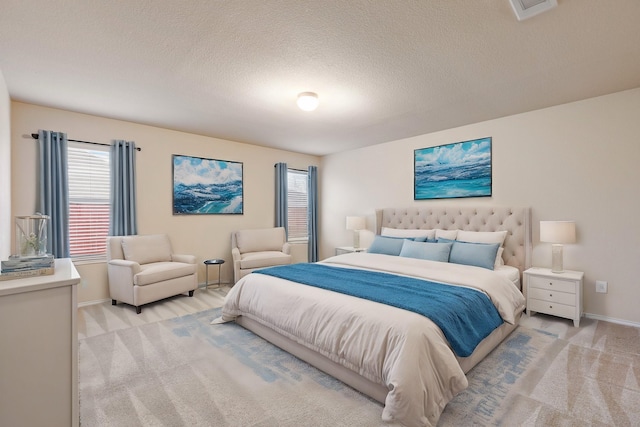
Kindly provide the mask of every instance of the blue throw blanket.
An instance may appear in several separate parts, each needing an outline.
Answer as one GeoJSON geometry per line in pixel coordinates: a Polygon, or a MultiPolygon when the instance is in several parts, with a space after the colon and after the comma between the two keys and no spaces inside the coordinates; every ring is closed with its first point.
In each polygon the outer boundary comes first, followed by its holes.
{"type": "Polygon", "coordinates": [[[284,279],[390,305],[420,314],[432,320],[443,332],[446,338],[457,355],[463,357],[469,356],[480,342],[503,322],[496,308],[485,293],[463,287],[446,285],[429,281],[379,272],[329,266],[320,264],[307,264],[302,263],[262,269],[254,272],[284,279]]]}

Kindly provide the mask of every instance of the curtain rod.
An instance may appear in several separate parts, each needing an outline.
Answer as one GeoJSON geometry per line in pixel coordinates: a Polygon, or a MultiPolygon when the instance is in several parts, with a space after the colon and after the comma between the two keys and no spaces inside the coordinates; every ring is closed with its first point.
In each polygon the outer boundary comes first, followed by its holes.
{"type": "MultiPolygon", "coordinates": [[[[96,142],[86,141],[71,139],[66,139],[69,141],[81,143],[89,144],[106,146],[110,146],[111,144],[102,143],[96,142]]],[[[32,133],[31,135],[33,139],[39,140],[39,134],[35,133],[32,133]]],[[[136,147],[137,152],[138,151],[142,151],[140,147],[136,147]]]]}
{"type": "MultiPolygon", "coordinates": [[[[288,170],[290,170],[302,172],[308,172],[307,170],[292,168],[287,167],[288,170]]],[[[274,164],[274,167],[278,166],[276,165],[278,164],[274,164]]]]}

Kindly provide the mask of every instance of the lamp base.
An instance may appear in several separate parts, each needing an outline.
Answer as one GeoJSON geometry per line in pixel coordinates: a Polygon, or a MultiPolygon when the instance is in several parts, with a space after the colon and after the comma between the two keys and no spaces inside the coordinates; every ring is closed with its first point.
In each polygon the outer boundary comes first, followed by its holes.
{"type": "Polygon", "coordinates": [[[554,273],[560,273],[564,272],[563,267],[563,244],[552,244],[552,267],[551,271],[554,273]]]}
{"type": "Polygon", "coordinates": [[[354,238],[353,245],[354,249],[359,249],[360,241],[360,231],[358,230],[354,230],[354,238]]]}

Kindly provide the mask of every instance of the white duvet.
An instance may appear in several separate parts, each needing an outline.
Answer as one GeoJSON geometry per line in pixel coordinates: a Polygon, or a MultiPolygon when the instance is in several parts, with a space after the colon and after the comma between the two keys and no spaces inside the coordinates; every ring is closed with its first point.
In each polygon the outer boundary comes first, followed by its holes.
{"type": "MultiPolygon", "coordinates": [[[[232,321],[238,316],[245,316],[265,325],[303,345],[354,371],[376,383],[385,385],[389,389],[382,416],[383,420],[398,422],[406,426],[434,426],[446,404],[459,392],[467,387],[468,383],[465,375],[439,327],[422,315],[374,302],[252,272],[237,282],[227,296],[222,313],[222,321],[232,321]]],[[[332,257],[321,263],[333,266],[377,270],[476,288],[485,292],[494,304],[505,322],[512,323],[524,306],[524,297],[510,280],[490,270],[462,265],[367,253],[353,253],[332,257]]]]}

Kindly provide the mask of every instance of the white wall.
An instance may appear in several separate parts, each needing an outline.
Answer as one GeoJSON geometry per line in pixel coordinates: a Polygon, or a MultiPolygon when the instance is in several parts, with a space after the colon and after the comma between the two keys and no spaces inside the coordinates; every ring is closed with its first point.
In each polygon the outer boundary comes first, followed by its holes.
{"type": "Polygon", "coordinates": [[[10,99],[6,84],[1,69],[0,72],[0,259],[6,259],[11,253],[12,220],[11,211],[11,140],[10,127],[11,123],[10,116],[10,99]]]}
{"type": "MultiPolygon", "coordinates": [[[[199,279],[202,284],[205,278],[203,259],[222,258],[227,261],[222,268],[222,281],[233,282],[230,240],[230,232],[236,229],[270,227],[274,225],[274,163],[285,162],[292,168],[305,169],[310,165],[319,165],[319,157],[289,152],[110,119],[17,102],[13,102],[12,107],[13,193],[12,214],[18,215],[35,213],[36,196],[36,161],[37,143],[29,135],[39,129],[63,131],[72,139],[109,143],[113,139],[133,140],[143,150],[137,154],[138,234],[166,233],[170,236],[175,253],[196,254],[199,264],[199,279]],[[176,216],[172,215],[172,154],[178,154],[243,162],[244,184],[244,215],[198,215],[176,216]]],[[[105,263],[77,266],[82,278],[78,298],[80,302],[109,298],[105,263]]],[[[295,261],[306,261],[306,251],[296,251],[300,258],[295,261]]]]}
{"type": "Polygon", "coordinates": [[[585,271],[585,313],[640,324],[640,282],[636,268],[640,251],[639,198],[640,170],[640,88],[605,96],[365,148],[327,156],[322,159],[321,198],[321,254],[322,258],[333,255],[335,246],[352,245],[352,234],[345,229],[345,216],[350,215],[367,215],[369,229],[374,230],[374,208],[391,207],[428,206],[439,204],[484,204],[531,206],[533,214],[534,266],[547,266],[551,264],[551,245],[539,243],[539,220],[576,220],[578,241],[576,245],[565,245],[565,269],[585,271]],[[413,150],[488,136],[492,137],[493,175],[493,194],[492,198],[456,199],[437,201],[413,201],[413,150]],[[609,281],[609,293],[595,294],[595,280],[609,281]]]}

